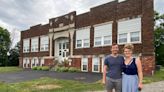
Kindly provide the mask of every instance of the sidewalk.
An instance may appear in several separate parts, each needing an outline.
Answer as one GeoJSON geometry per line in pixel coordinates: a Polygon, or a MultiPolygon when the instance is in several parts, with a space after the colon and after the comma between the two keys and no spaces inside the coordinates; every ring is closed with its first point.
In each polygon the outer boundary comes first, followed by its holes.
{"type": "MultiPolygon", "coordinates": [[[[164,81],[159,81],[161,82],[156,82],[148,84],[144,84],[144,87],[141,92],[164,92],[164,81]]],[[[105,91],[91,91],[94,92],[107,92],[105,91]]],[[[115,91],[114,90],[114,92],[115,92],[115,91]]]]}

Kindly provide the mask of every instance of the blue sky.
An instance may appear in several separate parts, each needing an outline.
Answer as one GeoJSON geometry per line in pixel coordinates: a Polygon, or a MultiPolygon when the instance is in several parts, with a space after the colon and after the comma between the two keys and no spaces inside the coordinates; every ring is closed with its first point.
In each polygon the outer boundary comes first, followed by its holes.
{"type": "MultiPolygon", "coordinates": [[[[83,13],[87,11],[89,11],[90,8],[96,6],[106,3],[114,0],[0,0],[0,26],[7,29],[11,32],[12,40],[14,44],[20,39],[20,32],[21,30],[25,30],[29,28],[34,25],[39,24],[46,24],[50,18],[56,17],[70,12],[72,11],[76,11],[77,13],[78,14],[83,13]]],[[[154,10],[155,10],[162,14],[164,13],[164,0],[154,0],[154,10]]]]}

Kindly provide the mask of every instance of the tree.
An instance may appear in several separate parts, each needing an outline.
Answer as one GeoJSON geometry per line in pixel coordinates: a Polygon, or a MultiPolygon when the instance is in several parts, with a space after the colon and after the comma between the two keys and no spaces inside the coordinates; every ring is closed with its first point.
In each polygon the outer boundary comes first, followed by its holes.
{"type": "Polygon", "coordinates": [[[0,66],[7,66],[8,56],[7,54],[10,48],[11,41],[10,38],[10,34],[7,29],[2,29],[4,28],[0,27],[0,66]]]}
{"type": "Polygon", "coordinates": [[[155,19],[155,35],[154,33],[155,37],[155,41],[153,42],[155,42],[155,46],[156,60],[156,64],[159,64],[164,66],[164,14],[160,15],[158,14],[160,13],[155,12],[154,21],[155,19]]]}
{"type": "Polygon", "coordinates": [[[10,50],[9,53],[10,54],[9,57],[8,66],[18,66],[19,64],[19,56],[20,46],[20,42],[18,42],[15,47],[10,50]]]}

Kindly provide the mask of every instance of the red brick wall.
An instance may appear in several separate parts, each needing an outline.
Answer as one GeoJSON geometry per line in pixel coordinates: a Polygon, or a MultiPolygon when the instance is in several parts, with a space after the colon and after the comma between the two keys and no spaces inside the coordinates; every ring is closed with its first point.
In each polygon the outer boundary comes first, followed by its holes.
{"type": "Polygon", "coordinates": [[[40,41],[39,43],[40,37],[39,36],[44,35],[48,35],[49,30],[49,26],[47,23],[46,25],[42,25],[41,27],[41,25],[37,25],[32,27],[28,30],[24,31],[21,32],[21,44],[20,55],[22,57],[36,57],[45,56],[49,56],[49,51],[43,51],[39,52],[41,51],[37,52],[31,52],[31,38],[30,41],[30,52],[28,53],[23,53],[23,40],[22,39],[24,39],[38,36],[39,38],[37,39],[39,39],[38,42],[38,48],[40,48],[40,41]]]}
{"type": "Polygon", "coordinates": [[[55,58],[46,58],[44,64],[44,66],[50,66],[54,65],[54,61],[53,63],[54,59],[55,58]]]}
{"type": "Polygon", "coordinates": [[[92,57],[88,57],[88,72],[92,72],[92,57]]]}
{"type": "Polygon", "coordinates": [[[141,61],[142,59],[142,63],[144,75],[152,75],[153,71],[154,72],[155,67],[155,63],[154,60],[155,62],[155,57],[153,56],[142,56],[141,61]]]}
{"type": "Polygon", "coordinates": [[[49,19],[49,22],[52,22],[52,26],[49,27],[51,28],[58,28],[60,23],[63,23],[63,27],[64,26],[74,23],[76,18],[76,12],[74,11],[72,12],[71,12],[67,14],[54,18],[49,19]],[[70,18],[73,14],[74,19],[73,17],[73,20],[70,19],[70,18]],[[67,19],[66,17],[67,15],[67,19]]]}
{"type": "Polygon", "coordinates": [[[73,67],[77,67],[77,68],[81,69],[81,58],[72,58],[71,66],[73,67]]]}
{"type": "MultiPolygon", "coordinates": [[[[110,21],[113,21],[112,39],[113,44],[114,43],[117,43],[117,20],[121,19],[122,18],[131,18],[138,15],[142,15],[142,0],[127,0],[127,1],[119,3],[116,1],[111,2],[95,7],[90,9],[90,12],[85,13],[80,15],[77,15],[76,28],[80,28],[86,26],[91,26],[90,33],[90,48],[76,49],[75,50],[76,40],[76,34],[75,32],[74,39],[74,55],[93,55],[106,54],[110,54],[110,46],[98,47],[93,47],[94,41],[94,30],[93,25],[110,21]]],[[[135,44],[135,48],[134,53],[142,53],[143,44],[135,44]]],[[[144,23],[149,23],[148,20],[143,20],[146,22],[144,23]]],[[[141,35],[145,35],[144,38],[148,38],[147,37],[144,33],[141,35]]],[[[154,27],[151,25],[145,27],[148,28],[149,26],[154,27]]],[[[148,10],[151,11],[153,11],[153,9],[148,10]]],[[[148,49],[152,49],[154,48],[150,48],[148,49]]],[[[122,49],[122,45],[121,48],[120,50],[122,49]]],[[[120,53],[123,52],[121,51],[120,51],[120,53]]],[[[143,26],[145,26],[144,24],[143,26]]],[[[152,33],[151,34],[152,36],[152,33]]]]}

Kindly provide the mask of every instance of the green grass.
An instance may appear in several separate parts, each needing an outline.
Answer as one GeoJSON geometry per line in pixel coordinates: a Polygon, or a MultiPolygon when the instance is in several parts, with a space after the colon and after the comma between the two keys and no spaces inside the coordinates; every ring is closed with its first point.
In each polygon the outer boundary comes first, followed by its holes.
{"type": "Polygon", "coordinates": [[[75,81],[65,80],[61,80],[49,78],[40,78],[40,79],[24,82],[16,83],[12,83],[8,84],[4,83],[0,83],[0,92],[83,92],[90,91],[103,90],[103,85],[99,83],[86,83],[75,81]],[[37,88],[40,86],[46,86],[44,85],[49,85],[58,86],[58,88],[54,88],[50,89],[47,87],[46,87],[43,89],[37,88]]]}
{"type": "Polygon", "coordinates": [[[0,73],[2,73],[15,72],[22,71],[24,69],[17,67],[0,67],[0,73]]]}
{"type": "Polygon", "coordinates": [[[155,76],[148,77],[144,77],[143,83],[145,84],[154,82],[163,81],[164,81],[164,67],[162,67],[160,71],[156,71],[154,75],[155,76]]]}

